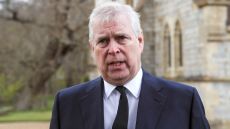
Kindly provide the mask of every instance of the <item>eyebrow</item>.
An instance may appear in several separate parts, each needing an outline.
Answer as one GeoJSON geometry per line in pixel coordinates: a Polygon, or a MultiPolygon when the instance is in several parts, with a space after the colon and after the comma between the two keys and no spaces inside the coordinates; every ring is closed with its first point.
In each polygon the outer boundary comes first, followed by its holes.
{"type": "Polygon", "coordinates": [[[122,32],[118,32],[113,34],[117,35],[128,35],[126,33],[122,32]]]}
{"type": "MultiPolygon", "coordinates": [[[[131,38],[131,36],[123,32],[116,32],[118,33],[114,33],[114,35],[115,37],[120,36],[124,36],[130,38],[131,38]]],[[[109,36],[105,34],[100,34],[102,35],[97,36],[96,41],[97,42],[103,39],[107,39],[109,36]]]]}
{"type": "Polygon", "coordinates": [[[97,42],[103,39],[107,39],[109,37],[105,35],[102,36],[99,36],[96,40],[97,42]]]}
{"type": "Polygon", "coordinates": [[[124,36],[128,38],[131,38],[131,36],[125,33],[116,33],[115,36],[124,36]]]}

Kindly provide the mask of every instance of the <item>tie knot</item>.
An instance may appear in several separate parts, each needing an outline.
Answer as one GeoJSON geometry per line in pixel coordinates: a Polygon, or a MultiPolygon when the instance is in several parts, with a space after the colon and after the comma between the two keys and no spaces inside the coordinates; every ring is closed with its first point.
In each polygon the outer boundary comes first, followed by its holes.
{"type": "Polygon", "coordinates": [[[124,86],[117,86],[116,89],[118,91],[122,94],[124,94],[126,89],[124,86]]]}

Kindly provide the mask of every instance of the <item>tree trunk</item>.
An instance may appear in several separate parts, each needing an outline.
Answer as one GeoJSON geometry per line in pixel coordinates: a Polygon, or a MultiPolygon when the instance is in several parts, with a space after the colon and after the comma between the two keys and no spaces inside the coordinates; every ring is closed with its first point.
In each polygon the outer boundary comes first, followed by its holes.
{"type": "Polygon", "coordinates": [[[50,32],[52,39],[47,46],[44,54],[37,64],[37,66],[34,71],[32,75],[28,80],[28,82],[22,90],[18,95],[16,103],[16,109],[23,110],[32,108],[40,94],[44,89],[47,82],[62,64],[64,59],[68,53],[72,52],[73,49],[82,45],[78,44],[83,42],[82,37],[86,36],[84,32],[87,32],[83,29],[87,28],[88,18],[81,14],[88,14],[91,10],[91,6],[85,6],[88,5],[93,5],[92,1],[89,0],[85,1],[57,0],[51,0],[49,1],[56,6],[53,8],[55,12],[55,22],[53,28],[51,28],[50,32]],[[75,21],[77,24],[70,25],[70,17],[75,15],[74,11],[79,11],[78,15],[83,17],[75,21]],[[76,7],[76,10],[72,9],[76,7]],[[77,6],[75,7],[71,5],[77,6]]]}
{"type": "Polygon", "coordinates": [[[61,65],[63,62],[64,57],[74,49],[75,45],[71,44],[67,44],[61,43],[57,40],[53,40],[53,41],[49,43],[44,54],[42,59],[40,61],[33,74],[29,79],[28,84],[28,86],[23,89],[19,94],[18,100],[16,104],[16,109],[18,110],[22,110],[29,109],[33,107],[34,102],[38,96],[41,92],[45,87],[46,82],[48,81],[61,65]]]}

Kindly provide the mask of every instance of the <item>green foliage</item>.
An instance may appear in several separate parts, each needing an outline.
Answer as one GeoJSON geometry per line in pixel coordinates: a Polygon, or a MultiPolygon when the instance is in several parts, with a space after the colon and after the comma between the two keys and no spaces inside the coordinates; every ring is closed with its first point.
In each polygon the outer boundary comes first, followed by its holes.
{"type": "Polygon", "coordinates": [[[52,96],[50,95],[40,95],[35,98],[36,100],[36,101],[33,106],[32,109],[38,111],[44,111],[51,110],[53,106],[54,98],[53,94],[52,96]]]}
{"type": "Polygon", "coordinates": [[[81,82],[86,82],[90,80],[90,79],[88,75],[86,75],[82,77],[81,82]]]}
{"type": "Polygon", "coordinates": [[[61,90],[59,89],[65,88],[67,84],[66,81],[66,77],[65,72],[63,68],[64,67],[60,67],[52,77],[49,81],[48,83],[50,88],[51,88],[51,92],[56,93],[56,91],[61,90]]]}
{"type": "Polygon", "coordinates": [[[46,110],[52,110],[54,102],[54,96],[52,95],[53,96],[49,96],[48,99],[48,105],[46,110]]]}
{"type": "Polygon", "coordinates": [[[7,80],[5,76],[4,75],[0,75],[0,90],[1,92],[0,97],[0,101],[4,102],[8,102],[12,100],[15,96],[18,91],[22,88],[22,81],[20,80],[18,80],[12,83],[7,82],[7,80]]]}
{"type": "Polygon", "coordinates": [[[32,111],[14,112],[8,113],[7,115],[1,116],[0,117],[0,122],[8,122],[23,121],[50,121],[51,115],[51,111],[49,110],[47,111],[32,111]]]}
{"type": "Polygon", "coordinates": [[[13,108],[12,106],[1,106],[0,111],[0,116],[6,114],[14,109],[13,108]]]}

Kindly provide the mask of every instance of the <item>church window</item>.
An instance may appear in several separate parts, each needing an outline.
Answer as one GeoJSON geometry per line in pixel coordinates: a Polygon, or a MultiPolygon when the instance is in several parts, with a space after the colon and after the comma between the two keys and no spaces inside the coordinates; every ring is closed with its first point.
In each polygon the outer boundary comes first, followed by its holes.
{"type": "Polygon", "coordinates": [[[175,42],[175,64],[176,68],[178,67],[182,67],[183,65],[183,47],[182,36],[181,27],[179,21],[176,22],[175,33],[175,38],[174,36],[175,42]]]}
{"type": "Polygon", "coordinates": [[[166,25],[164,32],[164,46],[163,44],[164,48],[164,58],[163,56],[164,60],[164,63],[166,67],[171,67],[171,63],[172,65],[171,60],[171,40],[170,33],[168,25],[166,25]]]}
{"type": "Polygon", "coordinates": [[[227,26],[230,26],[230,6],[228,6],[227,9],[227,23],[226,21],[227,26]]]}

